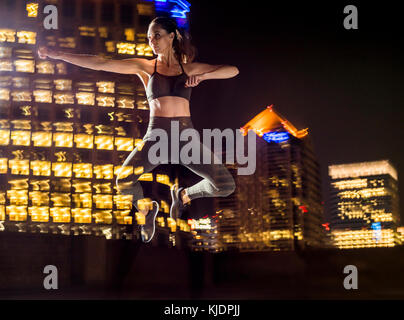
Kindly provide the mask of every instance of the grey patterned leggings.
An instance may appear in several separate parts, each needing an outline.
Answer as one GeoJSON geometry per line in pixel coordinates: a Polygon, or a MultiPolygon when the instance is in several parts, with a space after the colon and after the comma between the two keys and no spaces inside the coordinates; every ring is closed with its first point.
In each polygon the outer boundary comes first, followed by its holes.
{"type": "MultiPolygon", "coordinates": [[[[117,190],[122,194],[133,195],[133,203],[137,208],[137,200],[144,199],[143,190],[138,179],[143,173],[147,173],[151,171],[160,164],[174,163],[183,165],[204,179],[185,189],[188,196],[191,200],[203,197],[225,197],[233,193],[235,189],[235,183],[233,178],[229,171],[222,163],[218,164],[214,164],[213,160],[215,156],[208,148],[199,141],[200,158],[198,163],[184,163],[179,156],[171,157],[171,126],[173,121],[177,121],[180,135],[185,128],[194,128],[190,117],[156,117],[150,117],[148,128],[143,140],[143,148],[136,147],[129,155],[123,163],[123,167],[130,166],[140,169],[127,177],[123,178],[117,177],[116,182],[117,190]],[[155,128],[165,129],[169,141],[163,141],[168,143],[168,153],[167,157],[161,156],[162,161],[156,164],[152,164],[149,160],[148,154],[150,149],[153,145],[162,140],[152,141],[151,137],[155,128]],[[205,151],[211,158],[210,164],[203,164],[202,157],[205,151]]],[[[187,141],[179,141],[179,150],[181,151],[183,146],[190,143],[187,141]]]]}

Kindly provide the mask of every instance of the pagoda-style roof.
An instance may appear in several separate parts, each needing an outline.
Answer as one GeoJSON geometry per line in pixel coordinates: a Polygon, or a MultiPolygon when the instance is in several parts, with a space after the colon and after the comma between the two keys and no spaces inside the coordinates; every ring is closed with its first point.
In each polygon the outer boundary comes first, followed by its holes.
{"type": "Polygon", "coordinates": [[[243,135],[247,135],[248,130],[253,130],[258,136],[262,137],[266,133],[277,131],[282,128],[288,132],[295,137],[300,139],[304,137],[308,134],[308,128],[299,130],[295,127],[286,119],[277,113],[273,109],[273,105],[270,105],[248,122],[242,127],[240,129],[243,135]]]}

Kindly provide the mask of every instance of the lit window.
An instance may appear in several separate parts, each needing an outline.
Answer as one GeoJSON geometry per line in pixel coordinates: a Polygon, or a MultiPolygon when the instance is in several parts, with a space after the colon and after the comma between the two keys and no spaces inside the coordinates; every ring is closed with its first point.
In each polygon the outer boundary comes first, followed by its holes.
{"type": "Polygon", "coordinates": [[[65,74],[67,73],[66,64],[62,62],[56,64],[57,72],[59,74],[65,74]]]}
{"type": "Polygon", "coordinates": [[[95,28],[93,27],[81,26],[79,27],[80,35],[81,36],[88,36],[95,37],[95,28]]]}
{"type": "Polygon", "coordinates": [[[76,95],[77,102],[78,104],[87,105],[94,105],[95,103],[95,94],[93,93],[81,92],[77,92],[76,95]]]}
{"type": "Polygon", "coordinates": [[[169,179],[168,175],[162,174],[157,174],[156,177],[156,182],[171,186],[172,184],[169,179]]]}
{"type": "Polygon", "coordinates": [[[9,220],[12,221],[26,221],[27,219],[27,208],[24,206],[18,206],[10,205],[12,206],[7,206],[6,209],[7,215],[9,215],[9,220]]]}
{"type": "Polygon", "coordinates": [[[49,204],[49,196],[47,192],[33,191],[29,193],[29,198],[31,201],[33,206],[44,206],[44,205],[48,206],[49,204]]]}
{"type": "MultiPolygon", "coordinates": [[[[129,216],[130,212],[130,210],[117,210],[119,211],[114,211],[114,215],[116,220],[118,224],[132,224],[132,218],[133,217],[129,216]]],[[[143,216],[144,218],[144,215],[139,212],[136,212],[139,214],[143,216]]],[[[138,223],[140,224],[144,224],[145,222],[144,220],[143,223],[138,223]]],[[[136,219],[137,221],[137,216],[136,219]]]]}
{"type": "Polygon", "coordinates": [[[126,41],[135,41],[135,33],[133,28],[127,28],[126,27],[125,32],[126,41]]]}
{"type": "Polygon", "coordinates": [[[67,132],[72,132],[73,130],[73,123],[71,122],[57,122],[52,124],[54,125],[56,131],[67,132]]]}
{"type": "Polygon", "coordinates": [[[33,93],[35,98],[35,102],[46,103],[52,103],[52,94],[50,90],[34,90],[33,93]]]}
{"type": "Polygon", "coordinates": [[[133,55],[135,54],[135,50],[136,44],[120,42],[116,44],[116,48],[118,49],[118,53],[123,54],[133,55]]]}
{"type": "Polygon", "coordinates": [[[50,208],[50,215],[53,219],[53,222],[66,223],[70,222],[71,218],[70,213],[70,207],[53,207],[55,208],[50,208]]]}
{"type": "MultiPolygon", "coordinates": [[[[12,48],[10,47],[1,47],[0,45],[0,58],[11,58],[12,54],[12,48]]],[[[1,30],[0,32],[0,38],[1,36],[1,30]]]]}
{"type": "Polygon", "coordinates": [[[19,59],[14,61],[15,69],[18,72],[25,72],[34,73],[35,71],[34,62],[33,60],[29,60],[19,59]]]}
{"type": "Polygon", "coordinates": [[[82,134],[76,134],[74,137],[74,141],[76,145],[77,148],[81,148],[92,149],[93,147],[93,137],[92,135],[82,134]]]}
{"type": "Polygon", "coordinates": [[[28,146],[30,145],[30,132],[28,131],[11,131],[11,140],[13,141],[13,145],[17,145],[28,146]]]}
{"type": "Polygon", "coordinates": [[[114,41],[106,41],[105,44],[107,52],[115,52],[115,46],[114,41]]]}
{"type": "Polygon", "coordinates": [[[126,138],[116,137],[115,140],[115,145],[117,150],[120,151],[132,151],[133,149],[133,139],[131,138],[126,138]]]}
{"type": "Polygon", "coordinates": [[[13,91],[11,94],[13,98],[13,101],[24,101],[31,102],[32,98],[31,96],[31,92],[29,91],[13,91]]]}
{"type": "Polygon", "coordinates": [[[123,97],[119,97],[117,101],[117,107],[120,108],[127,108],[134,109],[134,99],[123,97]]]}
{"type": "Polygon", "coordinates": [[[49,61],[42,61],[38,63],[37,62],[36,68],[37,66],[37,73],[44,74],[54,74],[55,68],[53,63],[49,61]]]}
{"type": "Polygon", "coordinates": [[[55,103],[58,104],[74,104],[74,95],[70,93],[55,93],[54,95],[55,103]]]}
{"type": "Polygon", "coordinates": [[[99,27],[99,34],[101,38],[107,38],[108,36],[108,28],[106,27],[99,27]]]}
{"type": "Polygon", "coordinates": [[[138,44],[136,47],[137,55],[142,56],[153,56],[152,48],[149,45],[145,44],[138,44]]]}
{"type": "Polygon", "coordinates": [[[133,196],[131,195],[115,195],[114,198],[114,202],[116,206],[117,209],[121,209],[122,210],[127,209],[131,209],[132,207],[132,202],[133,196]]]}
{"type": "Polygon", "coordinates": [[[153,177],[152,173],[146,173],[142,174],[139,178],[139,180],[144,181],[153,181],[153,177]]]}
{"type": "Polygon", "coordinates": [[[113,150],[113,141],[114,137],[113,136],[101,135],[99,136],[95,136],[95,144],[97,145],[97,149],[109,150],[113,150]]]}
{"type": "MultiPolygon", "coordinates": [[[[90,193],[78,193],[71,195],[73,196],[73,200],[75,207],[90,208],[92,208],[92,194],[90,193]]],[[[91,191],[91,187],[90,185],[90,189],[91,191]]]]}
{"type": "Polygon", "coordinates": [[[12,82],[13,80],[13,87],[18,88],[29,88],[29,84],[30,84],[29,78],[25,77],[13,77],[12,82]]]}
{"type": "MultiPolygon", "coordinates": [[[[6,174],[7,172],[8,165],[7,164],[8,159],[6,158],[0,158],[0,174],[6,174]]],[[[1,138],[0,136],[0,140],[1,142],[1,138]]]]}
{"type": "Polygon", "coordinates": [[[112,223],[112,219],[113,217],[111,213],[111,210],[97,210],[95,214],[94,213],[95,223],[111,224],[112,223]]]}
{"type": "Polygon", "coordinates": [[[46,36],[46,38],[45,38],[47,41],[46,45],[49,46],[56,46],[55,36],[46,36]]]}
{"type": "Polygon", "coordinates": [[[133,174],[133,166],[123,166],[125,167],[119,166],[115,166],[114,171],[115,175],[118,176],[119,174],[119,179],[123,179],[127,177],[132,174],[133,174]]]}
{"type": "Polygon", "coordinates": [[[30,17],[37,17],[38,13],[38,3],[28,3],[26,4],[27,16],[30,17]]]}
{"type": "Polygon", "coordinates": [[[92,168],[92,164],[88,163],[77,163],[73,165],[73,171],[75,175],[76,178],[92,178],[92,172],[93,174],[92,168]]]}
{"type": "Polygon", "coordinates": [[[63,133],[57,132],[53,134],[53,141],[55,142],[55,146],[58,147],[66,147],[71,148],[73,145],[73,134],[69,133],[63,133]]]}
{"type": "Polygon", "coordinates": [[[10,99],[10,90],[8,89],[1,89],[0,87],[0,100],[4,100],[9,101],[10,99]]]}
{"type": "Polygon", "coordinates": [[[31,161],[31,169],[33,173],[33,175],[40,176],[50,176],[51,172],[51,165],[50,161],[46,161],[34,160],[35,161],[31,161]]]}
{"type": "Polygon", "coordinates": [[[72,80],[62,79],[56,79],[58,80],[54,80],[54,82],[56,90],[71,90],[72,88],[72,80]]]}
{"type": "Polygon", "coordinates": [[[13,71],[12,68],[12,64],[11,60],[2,59],[1,61],[0,59],[0,71],[13,71]]]}
{"type": "Polygon", "coordinates": [[[14,160],[9,160],[9,167],[11,170],[11,174],[22,175],[29,175],[29,160],[20,160],[12,159],[14,160]]]}
{"type": "Polygon", "coordinates": [[[15,35],[16,31],[12,29],[0,29],[0,42],[15,42],[15,35]]]}
{"type": "Polygon", "coordinates": [[[106,96],[100,95],[96,97],[98,106],[105,107],[114,107],[114,105],[115,97],[110,96],[106,96]]]}
{"type": "Polygon", "coordinates": [[[72,163],[66,162],[61,162],[57,163],[52,163],[52,171],[53,171],[55,176],[58,177],[71,177],[72,173],[72,163]]]}
{"type": "Polygon", "coordinates": [[[51,201],[53,202],[53,206],[60,207],[66,207],[71,205],[70,194],[68,193],[51,193],[51,201]]]}
{"type": "Polygon", "coordinates": [[[102,81],[100,82],[96,82],[97,88],[98,86],[98,91],[104,93],[114,93],[115,91],[114,86],[115,88],[115,84],[114,82],[102,81]]]}
{"type": "Polygon", "coordinates": [[[92,222],[92,218],[91,209],[79,208],[74,208],[73,210],[72,208],[72,213],[74,220],[75,223],[90,223],[92,222]]]}
{"type": "Polygon", "coordinates": [[[36,32],[24,31],[19,31],[18,33],[17,31],[18,43],[36,44],[36,32]]]}
{"type": "Polygon", "coordinates": [[[94,174],[95,174],[97,179],[113,179],[113,165],[95,165],[94,168],[94,174]]]}
{"type": "Polygon", "coordinates": [[[93,195],[93,202],[96,204],[96,208],[99,209],[112,209],[113,205],[112,200],[112,195],[93,195]]]}
{"type": "Polygon", "coordinates": [[[59,46],[65,48],[74,48],[76,47],[75,38],[73,37],[67,37],[63,38],[59,38],[58,40],[59,42],[59,46]]]}
{"type": "Polygon", "coordinates": [[[37,222],[48,222],[49,220],[49,207],[29,207],[28,210],[30,217],[31,215],[31,220],[37,222]]]}

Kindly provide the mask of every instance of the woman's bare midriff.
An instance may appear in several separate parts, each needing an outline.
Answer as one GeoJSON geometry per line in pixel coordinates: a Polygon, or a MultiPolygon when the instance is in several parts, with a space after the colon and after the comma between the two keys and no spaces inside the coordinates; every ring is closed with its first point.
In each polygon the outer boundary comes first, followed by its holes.
{"type": "Polygon", "coordinates": [[[150,113],[150,117],[154,116],[167,117],[171,117],[190,116],[189,101],[184,98],[173,96],[164,96],[151,100],[149,103],[150,113]]]}
{"type": "MultiPolygon", "coordinates": [[[[190,112],[189,101],[185,98],[174,96],[163,96],[149,101],[150,117],[156,116],[163,117],[171,117],[190,116],[190,112]]],[[[138,74],[146,90],[148,83],[154,69],[154,64],[155,60],[147,60],[147,70],[144,71],[138,74]]],[[[166,73],[171,76],[171,73],[167,70],[162,70],[166,73]]],[[[186,68],[186,64],[183,64],[184,71],[187,72],[186,68]]]]}

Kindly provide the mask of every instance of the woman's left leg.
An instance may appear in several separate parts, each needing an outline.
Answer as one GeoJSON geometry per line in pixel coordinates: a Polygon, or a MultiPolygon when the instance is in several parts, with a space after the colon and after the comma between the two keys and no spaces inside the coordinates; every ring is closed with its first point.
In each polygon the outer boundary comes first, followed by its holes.
{"type": "Polygon", "coordinates": [[[199,141],[200,153],[200,163],[193,163],[187,164],[180,161],[180,163],[204,179],[192,186],[185,188],[186,194],[190,200],[203,197],[226,197],[233,193],[235,189],[235,182],[233,177],[227,168],[222,163],[216,164],[212,162],[215,156],[212,151],[199,141]],[[202,163],[202,155],[205,153],[210,155],[211,163],[206,164],[202,163]]]}

